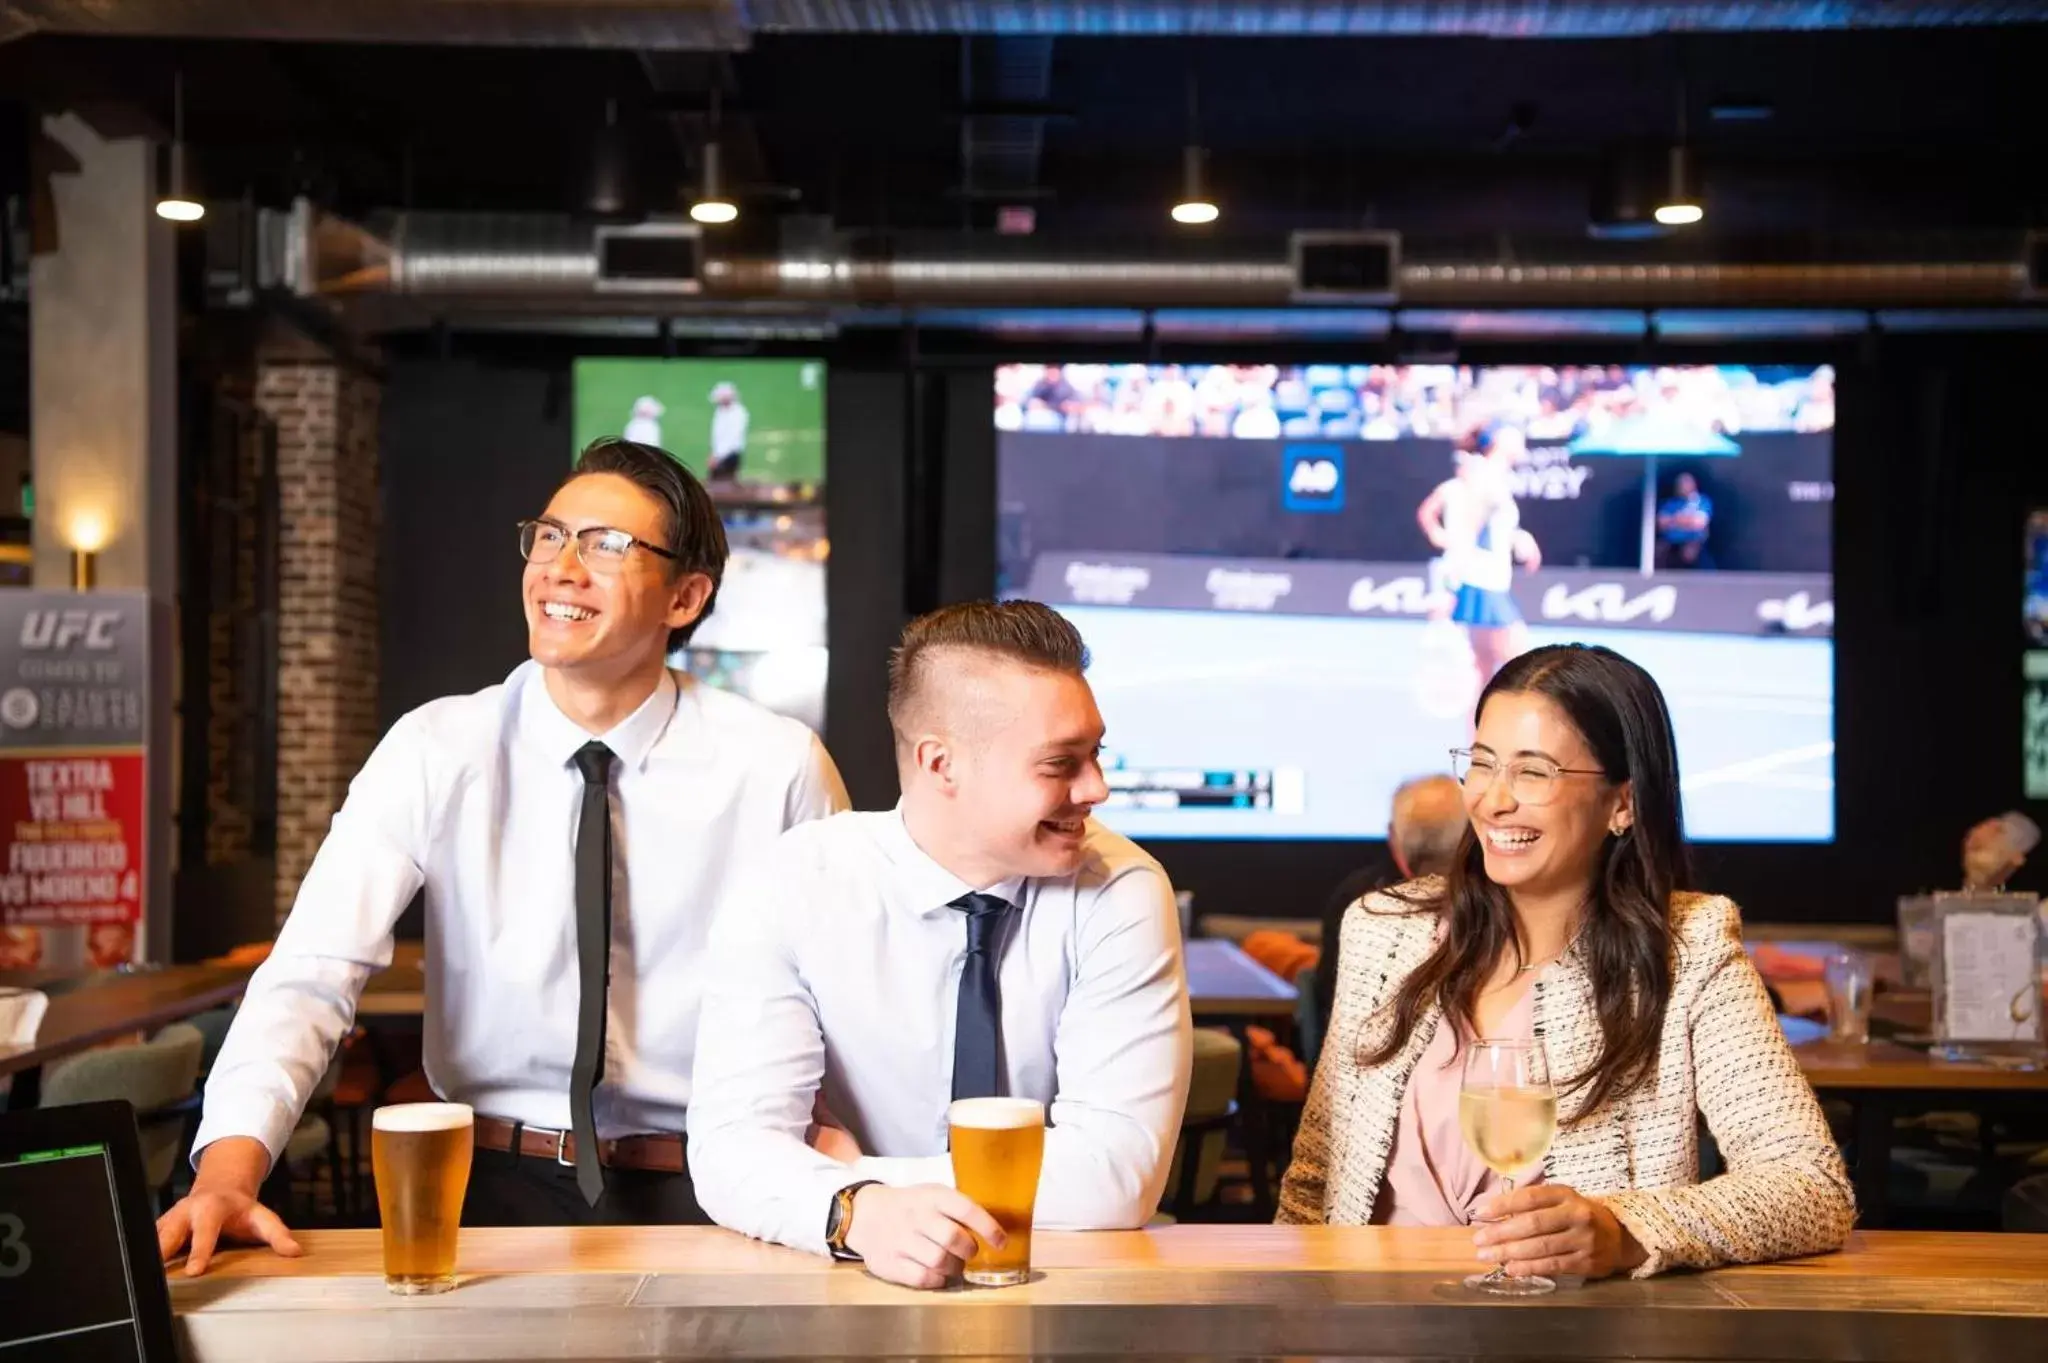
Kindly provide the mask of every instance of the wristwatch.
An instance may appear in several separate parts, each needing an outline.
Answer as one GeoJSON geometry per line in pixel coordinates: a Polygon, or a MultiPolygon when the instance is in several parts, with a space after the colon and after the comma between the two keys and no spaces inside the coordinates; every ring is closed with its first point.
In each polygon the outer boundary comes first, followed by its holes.
{"type": "Polygon", "coordinates": [[[831,1258],[842,1261],[859,1261],[862,1256],[846,1247],[846,1238],[853,1226],[854,1200],[858,1191],[881,1181],[877,1180],[863,1180],[844,1187],[834,1194],[828,1214],[826,1233],[826,1242],[831,1258]]]}

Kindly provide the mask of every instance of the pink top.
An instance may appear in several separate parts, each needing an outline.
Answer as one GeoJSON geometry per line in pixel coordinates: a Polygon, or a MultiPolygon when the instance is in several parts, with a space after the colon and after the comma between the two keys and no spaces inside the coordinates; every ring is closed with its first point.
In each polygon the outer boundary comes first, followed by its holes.
{"type": "MultiPolygon", "coordinates": [[[[1456,1045],[1455,1027],[1444,1018],[1410,1075],[1385,1173],[1370,1221],[1376,1225],[1459,1226],[1471,1224],[1473,1207],[1501,1189],[1502,1182],[1465,1143],[1459,1126],[1459,1104],[1464,1054],[1456,1045]]],[[[1496,1034],[1500,1039],[1525,1040],[1533,1037],[1532,984],[1502,1020],[1496,1034]]],[[[1541,1182],[1540,1169],[1517,1186],[1541,1182]]]]}

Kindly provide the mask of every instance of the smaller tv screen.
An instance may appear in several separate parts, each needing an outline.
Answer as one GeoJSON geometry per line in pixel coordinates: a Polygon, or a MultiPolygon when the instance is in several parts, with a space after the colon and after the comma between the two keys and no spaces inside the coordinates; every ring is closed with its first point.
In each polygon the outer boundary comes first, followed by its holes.
{"type": "Polygon", "coordinates": [[[603,436],[621,437],[664,449],[702,479],[719,509],[732,550],[714,611],[672,661],[708,683],[736,691],[822,731],[827,664],[825,575],[829,551],[824,501],[826,481],[824,363],[815,359],[582,358],[573,366],[575,451],[603,436]]]}

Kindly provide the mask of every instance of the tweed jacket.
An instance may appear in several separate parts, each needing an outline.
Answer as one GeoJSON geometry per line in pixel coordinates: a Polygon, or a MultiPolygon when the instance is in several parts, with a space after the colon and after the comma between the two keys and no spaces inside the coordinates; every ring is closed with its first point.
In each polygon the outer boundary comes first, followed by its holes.
{"type": "MultiPolygon", "coordinates": [[[[1601,1036],[1585,962],[1576,943],[1539,973],[1532,987],[1533,1026],[1560,1092],[1558,1133],[1544,1163],[1544,1178],[1603,1202],[1649,1254],[1636,1277],[1675,1267],[1762,1261],[1839,1249],[1855,1220],[1852,1188],[1823,1114],[1777,1023],[1763,982],[1741,948],[1739,910],[1725,898],[1681,892],[1670,904],[1675,940],[1674,982],[1654,1072],[1636,1091],[1586,1113],[1586,1087],[1563,1093],[1565,1080],[1584,1071],[1598,1054],[1601,1036]],[[1726,1173],[1700,1183],[1696,1113],[1703,1114],[1726,1163],[1726,1173]]],[[[1442,931],[1439,917],[1382,892],[1360,900],[1346,914],[1332,1017],[1282,1189],[1278,1220],[1283,1223],[1365,1224],[1376,1203],[1411,1071],[1440,1023],[1440,1009],[1429,1004],[1403,1051],[1376,1068],[1357,1061],[1391,1034],[1397,988],[1433,951],[1442,931]]]]}

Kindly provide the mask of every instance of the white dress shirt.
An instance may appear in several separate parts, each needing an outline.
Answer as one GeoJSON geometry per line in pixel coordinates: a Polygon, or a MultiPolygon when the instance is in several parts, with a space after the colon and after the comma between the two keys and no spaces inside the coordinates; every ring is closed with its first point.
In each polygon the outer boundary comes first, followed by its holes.
{"type": "MultiPolygon", "coordinates": [[[[436,1092],[489,1116],[566,1130],[579,993],[573,857],[583,781],[571,758],[592,738],[553,703],[538,665],[527,661],[500,686],[427,704],[397,721],[353,781],[268,959],[255,974],[209,1079],[195,1150],[229,1134],[259,1138],[276,1158],[348,1028],[367,978],[391,961],[394,922],[424,885],[427,921],[424,1068],[436,1092]]],[[[767,854],[785,828],[844,809],[847,797],[829,757],[810,729],[678,672],[667,672],[651,698],[601,739],[616,755],[609,789],[613,842],[613,931],[604,1077],[594,1098],[600,1136],[683,1130],[707,941],[718,904],[743,862],[767,854]]]]}
{"type": "Polygon", "coordinates": [[[699,1202],[720,1224],[822,1254],[831,1196],[842,1186],[870,1178],[897,1185],[952,1182],[947,1129],[958,993],[966,948],[966,916],[949,902],[979,888],[1017,904],[1004,927],[998,971],[1006,1093],[1051,1104],[1034,1224],[1055,1230],[1139,1227],[1157,1209],[1190,1082],[1191,1028],[1175,901],[1164,870],[1134,843],[1090,820],[1081,868],[1072,876],[971,887],[941,867],[914,844],[898,811],[841,814],[784,834],[772,860],[729,900],[717,925],[698,1041],[688,1154],[699,1202]],[[818,1095],[868,1155],[850,1168],[808,1147],[805,1138],[818,1095]]]}

